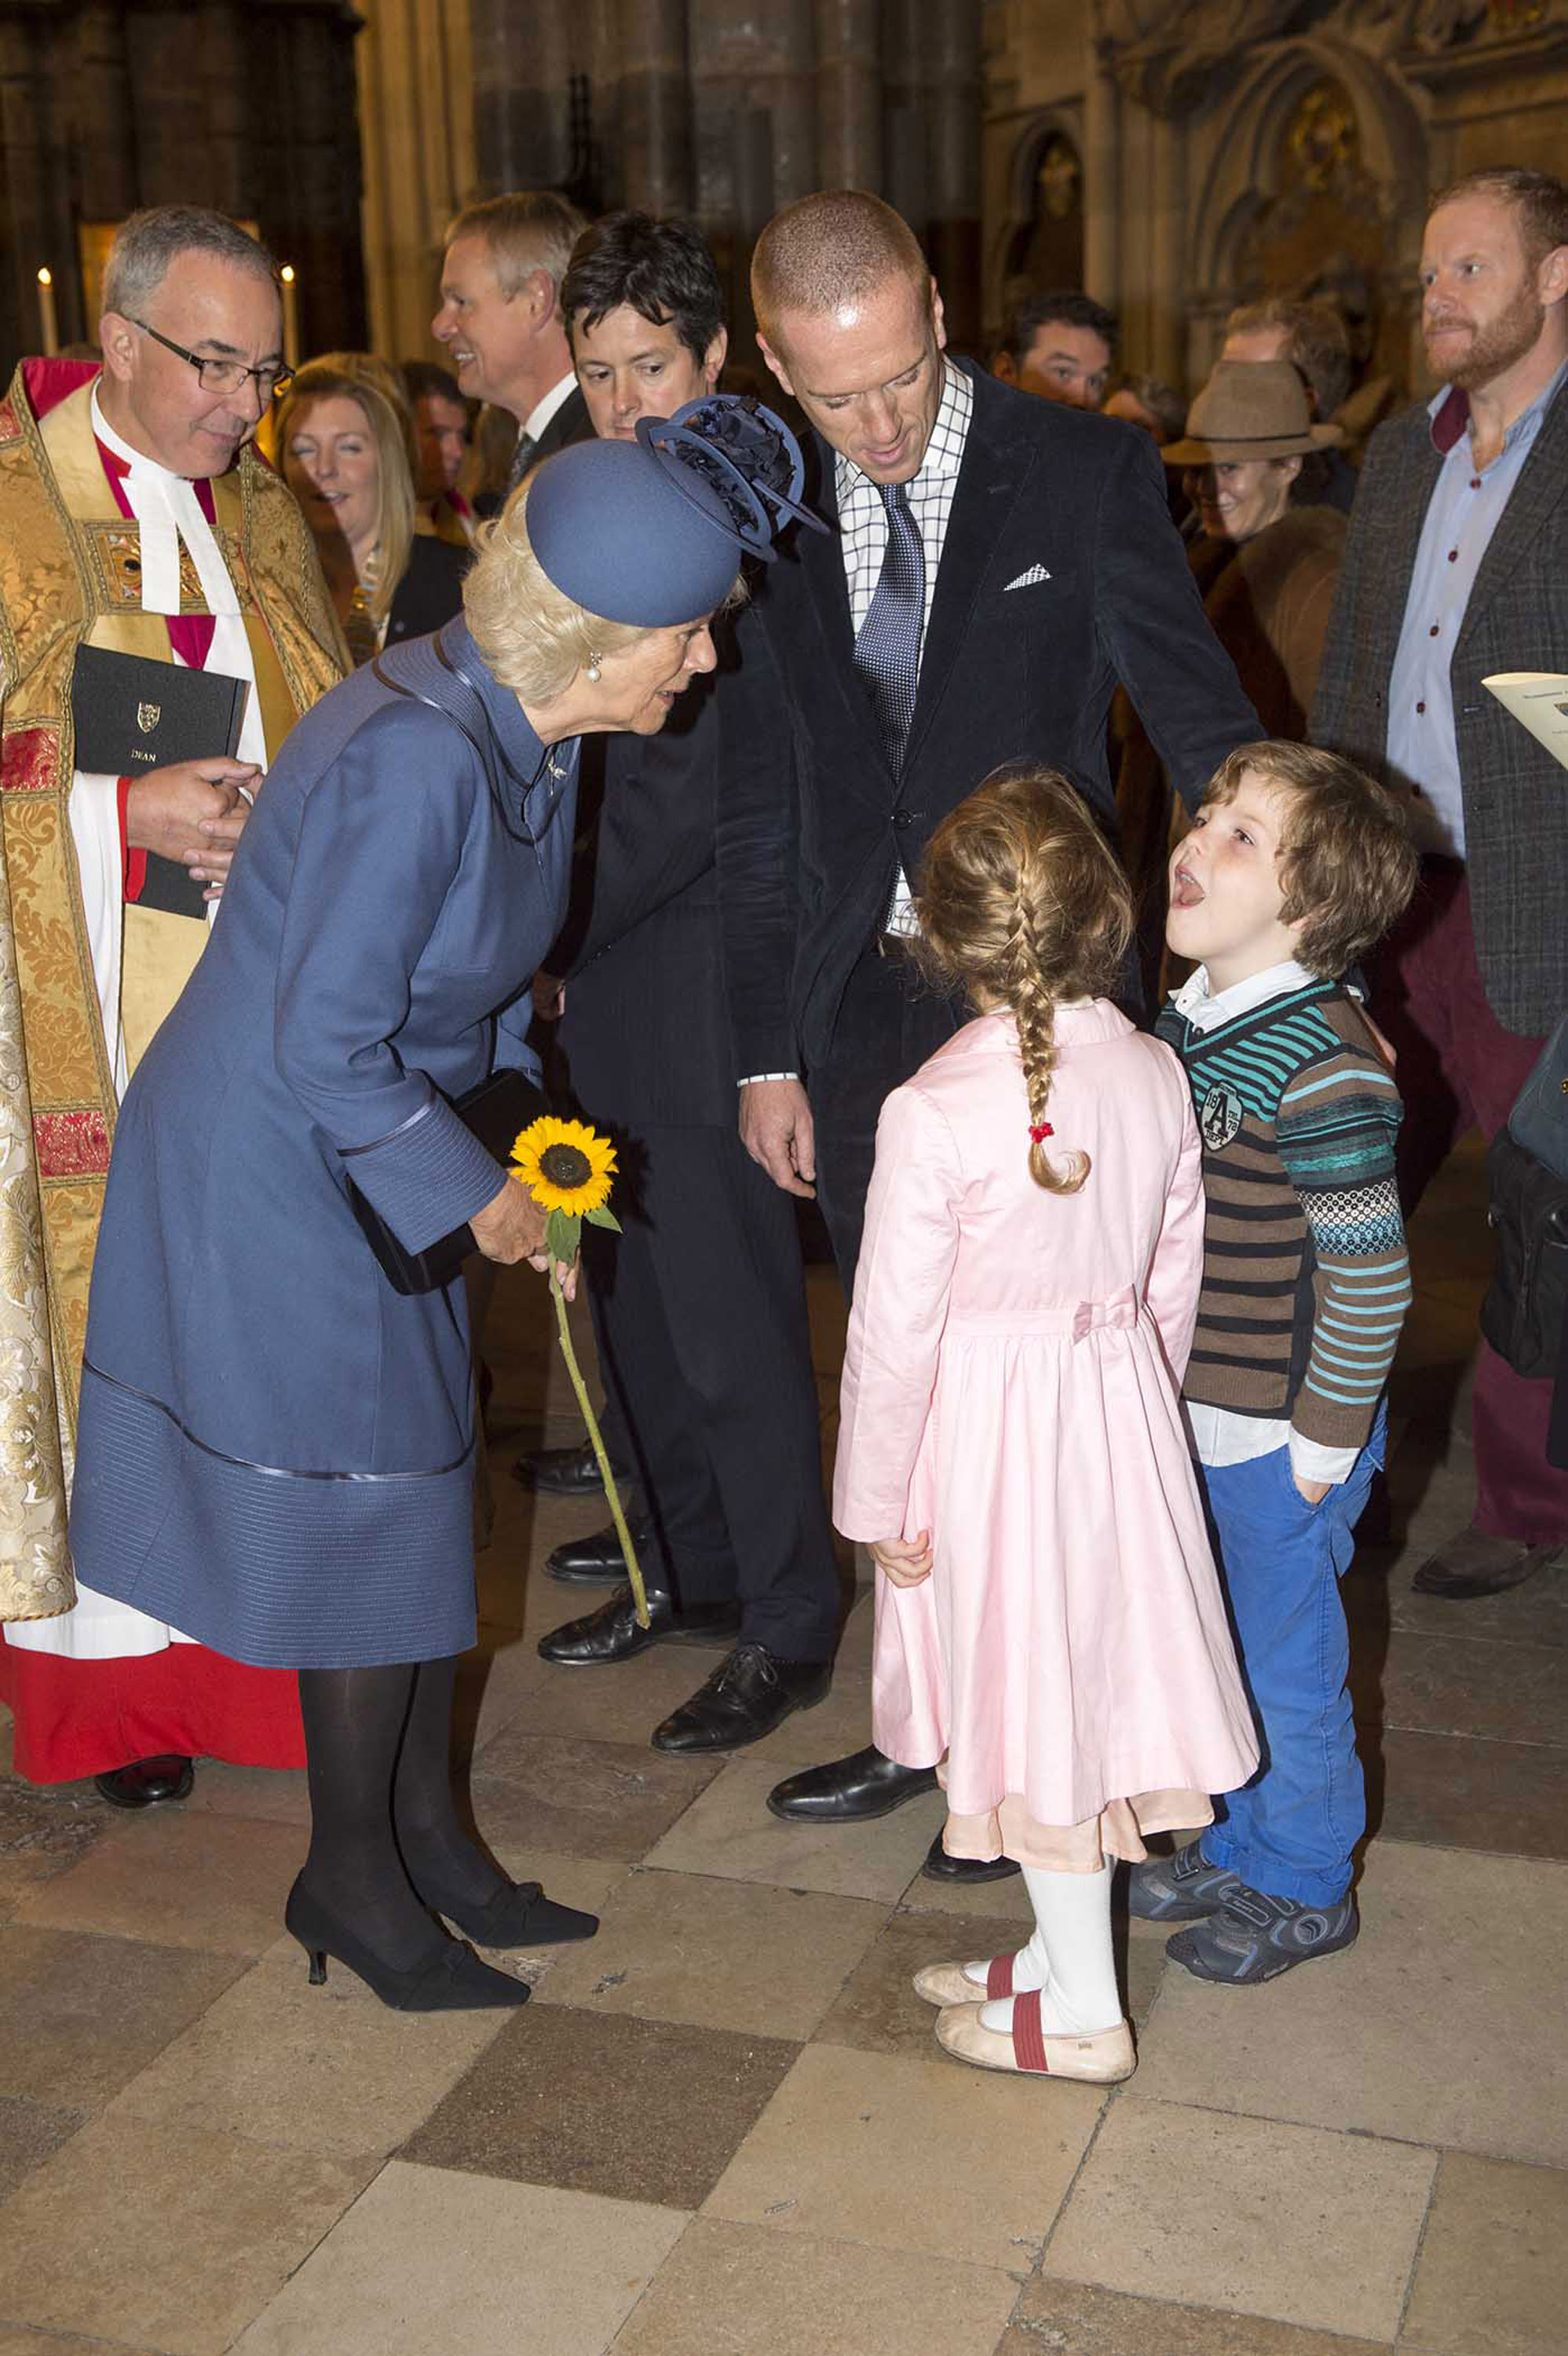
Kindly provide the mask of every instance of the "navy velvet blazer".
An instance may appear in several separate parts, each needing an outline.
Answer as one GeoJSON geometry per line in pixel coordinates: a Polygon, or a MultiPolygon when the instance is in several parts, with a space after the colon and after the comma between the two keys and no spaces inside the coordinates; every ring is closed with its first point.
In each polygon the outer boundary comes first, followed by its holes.
{"type": "MultiPolygon", "coordinates": [[[[845,983],[855,960],[876,935],[901,864],[913,882],[934,824],[999,764],[1027,759],[1070,772],[1110,828],[1115,820],[1105,730],[1114,689],[1125,685],[1181,798],[1191,808],[1224,755],[1261,732],[1230,661],[1209,627],[1167,504],[1164,473],[1150,438],[1137,428],[1023,394],[970,368],[976,399],[924,643],[916,706],[901,773],[891,775],[866,692],[855,672],[848,593],[838,536],[796,531],[739,623],[740,670],[722,682],[718,861],[735,1076],[820,1065],[827,1054],[845,983]]],[[[816,439],[811,504],[836,516],[832,452],[816,439]]]]}

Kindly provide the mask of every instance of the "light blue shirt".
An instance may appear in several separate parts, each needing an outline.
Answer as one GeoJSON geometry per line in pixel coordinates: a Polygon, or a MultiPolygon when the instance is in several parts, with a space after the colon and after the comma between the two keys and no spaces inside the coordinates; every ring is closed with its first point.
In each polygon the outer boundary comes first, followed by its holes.
{"type": "Polygon", "coordinates": [[[1434,445],[1445,455],[1424,520],[1390,684],[1386,754],[1392,778],[1416,788],[1412,827],[1420,849],[1466,856],[1462,791],[1450,673],[1455,647],[1479,567],[1547,412],[1568,371],[1566,361],[1534,402],[1508,426],[1501,451],[1483,471],[1476,467],[1463,399],[1447,387],[1428,405],[1434,445]]]}

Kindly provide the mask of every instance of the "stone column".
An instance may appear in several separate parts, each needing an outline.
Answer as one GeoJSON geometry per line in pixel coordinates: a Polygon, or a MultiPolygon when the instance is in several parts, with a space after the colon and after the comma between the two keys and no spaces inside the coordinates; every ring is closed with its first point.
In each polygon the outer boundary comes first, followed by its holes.
{"type": "Polygon", "coordinates": [[[933,0],[922,12],[928,21],[927,97],[929,201],[926,237],[928,252],[944,296],[950,340],[957,348],[972,351],[978,348],[982,321],[980,10],[968,0],[933,0]]]}
{"type": "Polygon", "coordinates": [[[882,81],[880,54],[881,0],[816,0],[815,14],[816,54],[817,153],[819,180],[824,187],[853,187],[880,192],[883,175],[882,81]]]}
{"type": "Polygon", "coordinates": [[[619,48],[621,56],[619,164],[626,205],[660,216],[688,212],[693,201],[692,108],[688,65],[688,0],[620,0],[619,48]]]}
{"type": "Polygon", "coordinates": [[[514,0],[469,0],[476,172],[481,194],[560,186],[571,168],[568,88],[573,59],[572,0],[535,0],[525,9],[514,0]]]}

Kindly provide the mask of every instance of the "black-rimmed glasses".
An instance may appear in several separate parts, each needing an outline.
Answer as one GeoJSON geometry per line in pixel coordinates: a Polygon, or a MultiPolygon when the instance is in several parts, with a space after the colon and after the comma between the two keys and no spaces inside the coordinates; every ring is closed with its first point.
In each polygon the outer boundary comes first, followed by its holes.
{"type": "Polygon", "coordinates": [[[176,343],[144,322],[133,316],[132,323],[153,339],[194,368],[204,391],[219,394],[232,394],[240,391],[252,380],[266,402],[273,399],[291,383],[294,372],[291,368],[251,367],[236,359],[201,356],[176,343]]]}

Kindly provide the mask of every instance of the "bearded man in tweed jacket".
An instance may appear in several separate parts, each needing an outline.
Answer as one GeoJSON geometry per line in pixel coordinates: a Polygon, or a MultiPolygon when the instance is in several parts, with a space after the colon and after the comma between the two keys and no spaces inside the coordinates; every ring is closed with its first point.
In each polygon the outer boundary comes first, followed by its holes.
{"type": "MultiPolygon", "coordinates": [[[[1378,429],[1363,468],[1312,715],[1311,736],[1405,790],[1423,862],[1422,888],[1380,966],[1373,1007],[1395,1048],[1406,1118],[1398,1157],[1406,1214],[1453,1145],[1472,1124],[1495,1136],[1568,998],[1568,929],[1563,918],[1568,864],[1568,776],[1482,686],[1494,671],[1568,669],[1568,187],[1543,173],[1503,170],[1477,173],[1437,197],[1425,227],[1422,270],[1424,340],[1439,394],[1378,429]]],[[[1568,1476],[1545,1460],[1551,1384],[1521,1379],[1481,1339],[1473,1410],[1477,1495],[1472,1526],[1445,1541],[1415,1575],[1418,1590],[1458,1601],[1519,1584],[1568,1540],[1568,1476]]]]}

